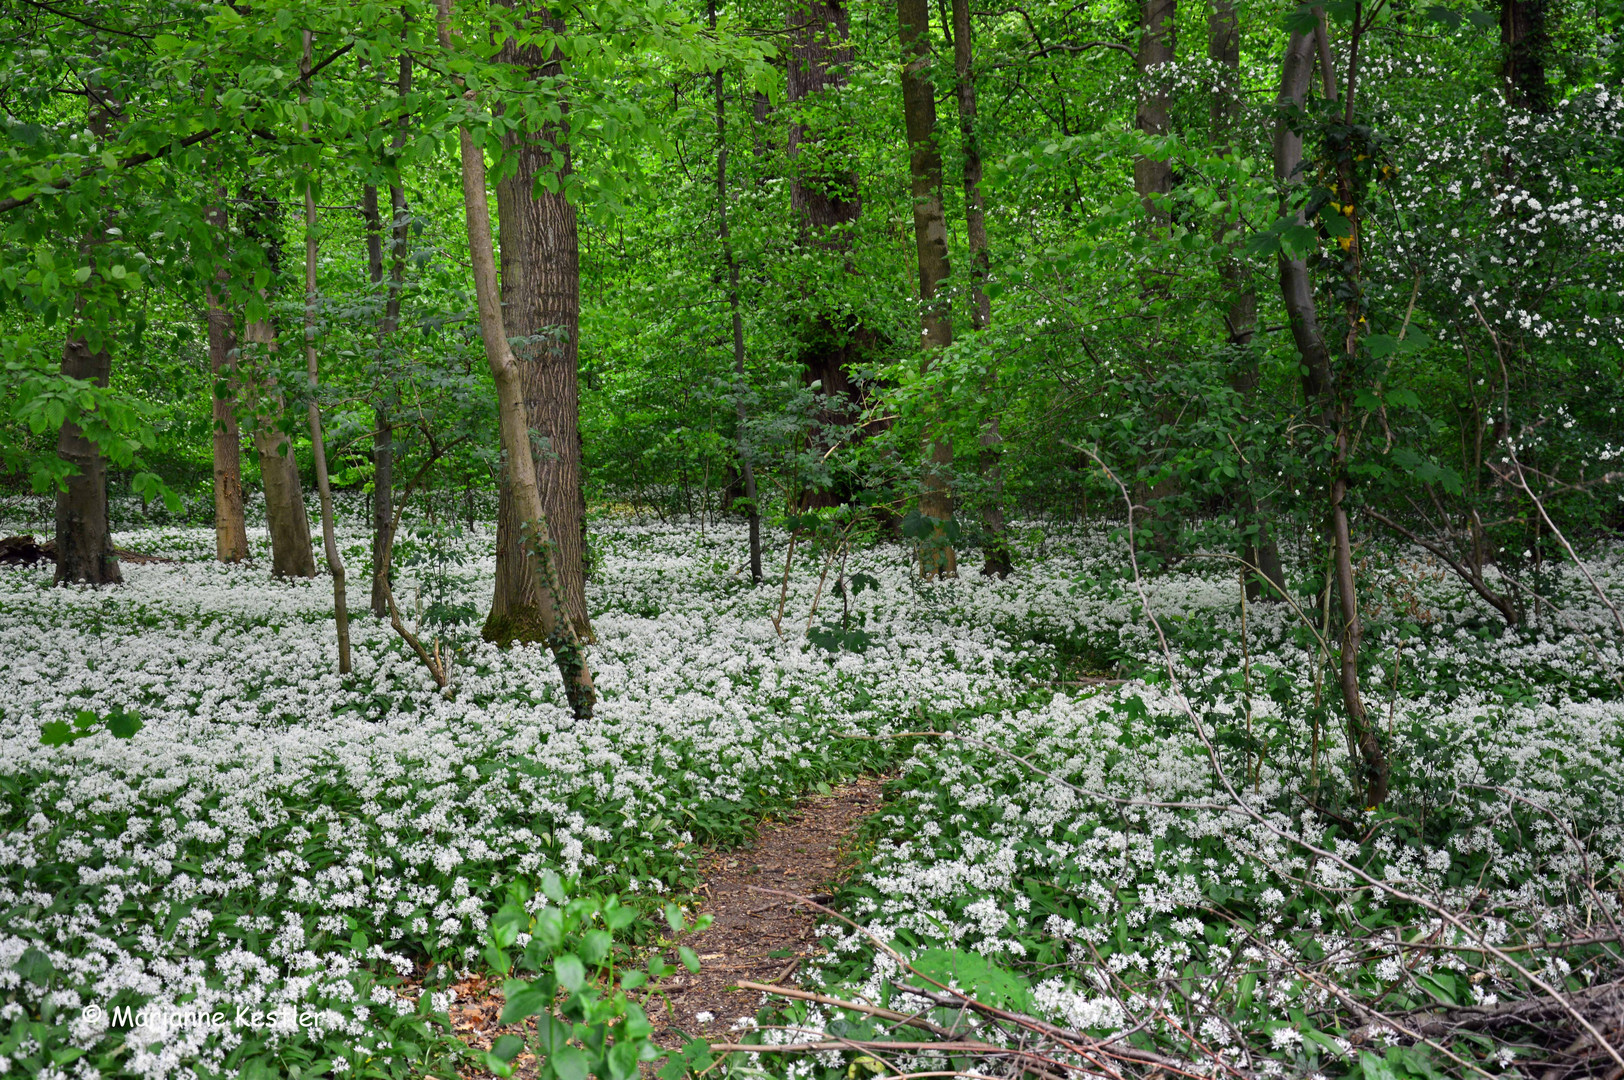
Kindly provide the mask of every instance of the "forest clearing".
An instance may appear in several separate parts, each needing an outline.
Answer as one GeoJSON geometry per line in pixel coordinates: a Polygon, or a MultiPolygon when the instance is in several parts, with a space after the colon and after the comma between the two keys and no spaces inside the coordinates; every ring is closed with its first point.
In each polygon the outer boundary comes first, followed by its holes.
{"type": "Polygon", "coordinates": [[[1624,7],[1616,0],[864,0],[0,0],[0,1073],[56,1080],[475,1080],[1624,1080],[1624,134],[1624,7]]]}

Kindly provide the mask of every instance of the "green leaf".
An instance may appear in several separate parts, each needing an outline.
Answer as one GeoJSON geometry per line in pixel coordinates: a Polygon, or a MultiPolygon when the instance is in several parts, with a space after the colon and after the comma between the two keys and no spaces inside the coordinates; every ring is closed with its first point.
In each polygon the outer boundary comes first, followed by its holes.
{"type": "Polygon", "coordinates": [[[679,959],[691,974],[699,972],[701,966],[697,955],[692,948],[685,946],[678,946],[679,959]]]}
{"type": "Polygon", "coordinates": [[[582,1050],[572,1046],[565,1046],[550,1057],[549,1062],[560,1080],[586,1080],[590,1072],[587,1056],[582,1050]]]}
{"type": "Polygon", "coordinates": [[[664,917],[672,933],[679,933],[683,930],[684,920],[680,909],[675,903],[666,903],[663,909],[664,917]]]}
{"type": "Polygon", "coordinates": [[[549,955],[556,954],[563,944],[563,913],[557,908],[547,907],[536,913],[535,923],[532,929],[533,942],[540,942],[549,955]]]}
{"type": "Polygon", "coordinates": [[[566,953],[554,960],[554,973],[559,984],[572,993],[580,990],[586,984],[586,970],[581,960],[573,954],[566,953]]]}
{"type": "Polygon", "coordinates": [[[611,1047],[606,1056],[605,1061],[610,1080],[630,1080],[638,1074],[640,1044],[634,1040],[621,1040],[611,1047]]]}
{"type": "Polygon", "coordinates": [[[511,1062],[524,1047],[524,1040],[519,1035],[507,1034],[498,1038],[492,1046],[491,1055],[504,1062],[511,1062]]]}
{"type": "Polygon", "coordinates": [[[585,933],[577,950],[582,959],[588,967],[599,967],[612,950],[612,937],[606,930],[596,929],[585,933]]]}
{"type": "Polygon", "coordinates": [[[51,721],[43,725],[41,731],[41,743],[47,746],[58,747],[73,742],[77,736],[65,721],[51,721]]]}
{"type": "Polygon", "coordinates": [[[55,974],[54,966],[48,956],[37,947],[31,946],[24,950],[14,966],[15,971],[24,980],[41,987],[46,986],[55,974]]]}
{"type": "Polygon", "coordinates": [[[1318,236],[1313,228],[1301,224],[1291,226],[1282,232],[1279,246],[1292,258],[1302,258],[1318,249],[1318,236]]]}
{"type": "Polygon", "coordinates": [[[540,887],[540,891],[555,905],[563,905],[565,901],[565,895],[561,879],[555,872],[549,870],[543,873],[540,887]]]}
{"type": "Polygon", "coordinates": [[[506,1000],[500,1018],[500,1023],[504,1025],[516,1023],[529,1017],[538,1015],[549,1007],[552,1001],[553,995],[534,985],[517,980],[510,980],[506,986],[515,988],[511,991],[505,990],[506,1000]]]}
{"type": "Polygon", "coordinates": [[[127,741],[143,728],[144,723],[137,715],[120,710],[116,710],[108,716],[107,724],[109,732],[116,738],[127,741]]]}
{"type": "Polygon", "coordinates": [[[1393,355],[1398,349],[1398,342],[1396,338],[1385,334],[1375,334],[1366,339],[1366,348],[1372,358],[1379,359],[1393,355]]]}

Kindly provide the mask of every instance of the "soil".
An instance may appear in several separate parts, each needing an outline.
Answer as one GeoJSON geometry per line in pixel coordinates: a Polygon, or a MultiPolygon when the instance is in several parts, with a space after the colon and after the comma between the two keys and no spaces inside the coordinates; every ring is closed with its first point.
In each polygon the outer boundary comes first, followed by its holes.
{"type": "MultiPolygon", "coordinates": [[[[755,1016],[762,994],[735,988],[739,981],[793,984],[795,971],[818,951],[817,914],[787,898],[754,892],[752,888],[771,888],[826,902],[855,861],[857,823],[880,808],[882,777],[865,777],[833,789],[829,794],[808,796],[783,819],[762,822],[755,843],[744,849],[711,852],[701,861],[700,911],[714,919],[704,932],[684,934],[675,944],[690,946],[700,958],[701,970],[695,975],[682,968],[643,995],[642,1003],[654,1025],[654,1042],[668,1049],[678,1049],[694,1037],[726,1042],[735,1022],[755,1016]]],[[[499,979],[474,976],[459,983],[450,1014],[455,1032],[475,1050],[488,1050],[500,1035],[521,1032],[517,1026],[501,1027],[498,1022],[503,1005],[499,979]]],[[[515,1060],[514,1077],[535,1076],[535,1059],[526,1051],[515,1060]]],[[[467,1077],[488,1075],[466,1065],[458,1070],[467,1077]]],[[[666,959],[676,962],[674,945],[666,959]]]]}
{"type": "Polygon", "coordinates": [[[664,1008],[648,1003],[657,1043],[672,1049],[697,1036],[723,1042],[735,1022],[755,1015],[762,995],[735,989],[740,980],[771,984],[791,980],[797,968],[818,950],[816,927],[824,917],[789,899],[751,891],[752,887],[772,888],[826,902],[852,864],[856,825],[880,807],[882,779],[869,777],[836,788],[828,795],[808,797],[787,819],[762,825],[755,844],[743,850],[712,853],[702,867],[703,883],[698,890],[706,899],[701,911],[714,917],[711,926],[701,933],[685,935],[681,941],[698,953],[702,967],[696,975],[683,970],[657,987],[670,1003],[664,1008]]]}

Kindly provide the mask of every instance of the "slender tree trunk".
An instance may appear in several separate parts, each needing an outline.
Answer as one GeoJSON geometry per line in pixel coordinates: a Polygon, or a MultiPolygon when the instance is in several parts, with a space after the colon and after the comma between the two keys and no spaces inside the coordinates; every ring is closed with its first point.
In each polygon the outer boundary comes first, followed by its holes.
{"type": "MultiPolygon", "coordinates": [[[[716,180],[718,204],[719,236],[729,276],[729,294],[736,389],[739,396],[736,402],[736,419],[739,427],[738,450],[745,497],[748,502],[749,554],[752,583],[759,584],[763,578],[757,483],[749,446],[742,434],[747,417],[744,404],[745,380],[745,349],[739,287],[740,272],[731,244],[727,217],[728,201],[727,159],[728,155],[723,71],[719,69],[712,75],[717,133],[717,167],[716,180]]],[[[708,15],[710,27],[714,32],[716,24],[715,0],[709,0],[708,15]]]]}
{"type": "MultiPolygon", "coordinates": [[[[459,129],[463,196],[482,341],[498,394],[500,433],[505,459],[504,485],[511,493],[530,567],[540,583],[538,611],[547,643],[557,662],[572,712],[577,719],[590,719],[595,702],[595,691],[584,649],[571,621],[553,556],[554,549],[537,481],[520,365],[510,347],[500,302],[489,216],[485,161],[465,127],[459,129]]],[[[452,0],[438,0],[440,47],[449,51],[452,0]]]]}
{"type": "MultiPolygon", "coordinates": [[[[564,590],[565,606],[578,637],[593,640],[585,593],[585,538],[578,386],[579,248],[575,210],[560,189],[571,168],[566,117],[536,136],[514,131],[504,136],[504,145],[515,152],[517,170],[497,182],[503,315],[523,379],[528,422],[542,444],[535,449],[536,472],[554,546],[555,566],[564,590]],[[557,174],[560,190],[537,189],[538,178],[557,174]],[[562,164],[554,165],[553,153],[562,153],[562,164]]],[[[498,644],[542,640],[541,596],[522,549],[521,528],[525,518],[505,488],[499,499],[495,596],[482,635],[498,644]]],[[[544,56],[537,47],[518,47],[510,37],[498,55],[502,61],[524,67],[535,80],[554,80],[562,74],[562,53],[544,56]]],[[[520,19],[561,32],[565,24],[538,5],[521,14],[520,19]]]]}
{"type": "MultiPolygon", "coordinates": [[[[1319,422],[1332,449],[1331,476],[1328,494],[1329,528],[1342,629],[1339,653],[1340,683],[1351,738],[1364,762],[1366,806],[1376,806],[1386,800],[1390,769],[1379,737],[1364,706],[1358,678],[1358,658],[1362,641],[1362,625],[1358,609],[1350,527],[1346,506],[1347,484],[1346,463],[1351,446],[1348,418],[1337,381],[1335,364],[1318,319],[1314,282],[1304,259],[1290,257],[1283,250],[1279,257],[1282,298],[1302,364],[1305,399],[1309,407],[1319,409],[1319,422]]],[[[1315,56],[1314,34],[1292,33],[1282,64],[1280,106],[1303,106],[1312,78],[1315,56]]],[[[1290,188],[1301,185],[1301,140],[1282,119],[1277,125],[1273,153],[1276,180],[1290,188]]],[[[1297,221],[1306,222],[1302,210],[1297,210],[1297,221]]]]}
{"type": "MultiPolygon", "coordinates": [[[[224,289],[230,273],[222,266],[211,285],[205,285],[209,354],[214,382],[211,391],[213,455],[213,488],[218,562],[236,563],[249,558],[241,474],[241,435],[234,408],[237,394],[235,324],[224,289]]],[[[228,227],[224,189],[219,190],[219,205],[210,208],[205,215],[224,243],[228,227]]]]}
{"type": "MultiPolygon", "coordinates": [[[[966,234],[970,256],[971,308],[970,317],[972,329],[979,332],[990,324],[990,299],[984,287],[991,267],[983,195],[981,190],[982,164],[976,125],[976,92],[973,63],[973,34],[968,0],[952,0],[951,14],[958,112],[962,150],[966,234]]],[[[991,410],[979,438],[981,471],[986,490],[982,511],[984,574],[1005,577],[1014,569],[1004,516],[1003,449],[999,415],[996,410],[997,368],[990,368],[982,389],[991,410]]]]}
{"type": "MultiPolygon", "coordinates": [[[[906,136],[910,151],[910,169],[923,342],[922,369],[927,372],[936,352],[952,344],[951,310],[938,288],[950,275],[943,196],[942,158],[937,140],[934,88],[929,73],[932,56],[927,0],[898,0],[897,6],[903,55],[902,83],[906,136]]],[[[939,416],[928,420],[924,437],[925,466],[921,483],[920,514],[936,523],[933,532],[921,549],[921,572],[927,576],[953,576],[956,572],[956,553],[944,529],[953,512],[949,478],[953,458],[951,440],[938,430],[939,416]]]]}
{"type": "MultiPolygon", "coordinates": [[[[1150,136],[1165,136],[1171,131],[1167,90],[1159,84],[1166,74],[1161,69],[1174,61],[1176,36],[1176,0],[1143,0],[1141,7],[1140,37],[1135,56],[1135,67],[1141,86],[1136,113],[1136,126],[1141,133],[1150,136]]],[[[1151,221],[1164,226],[1170,222],[1168,212],[1158,203],[1171,191],[1171,167],[1168,161],[1139,156],[1134,160],[1134,184],[1151,221]]]]}
{"type": "MultiPolygon", "coordinates": [[[[76,471],[57,494],[55,512],[56,584],[121,584],[122,574],[111,540],[108,511],[106,463],[97,444],[88,439],[78,425],[64,420],[59,430],[57,454],[76,471]]],[[[111,357],[105,346],[92,350],[79,326],[72,325],[64,342],[61,374],[107,387],[110,379],[111,357]]],[[[111,120],[107,107],[94,103],[88,115],[89,126],[99,142],[105,140],[111,120]]],[[[95,249],[105,242],[99,230],[91,229],[81,241],[81,257],[87,265],[95,266],[95,249]]],[[[84,303],[82,292],[75,299],[74,324],[82,319],[84,303]]]]}
{"type": "MultiPolygon", "coordinates": [[[[374,407],[372,531],[372,575],[369,609],[378,618],[388,618],[389,570],[386,557],[391,548],[389,537],[392,519],[394,455],[391,405],[393,397],[393,381],[385,371],[385,353],[391,347],[388,307],[379,321],[375,354],[379,383],[374,407]]],[[[363,186],[362,209],[365,222],[369,277],[375,292],[384,280],[381,219],[376,185],[368,184],[363,186]]],[[[396,301],[392,282],[386,305],[396,301]]]]}
{"type": "MultiPolygon", "coordinates": [[[[404,145],[408,120],[402,116],[392,147],[396,177],[389,187],[391,215],[390,270],[384,310],[378,329],[378,370],[386,385],[379,387],[379,399],[375,407],[373,444],[374,478],[372,557],[373,571],[369,610],[379,618],[388,617],[390,558],[392,544],[394,452],[392,410],[395,396],[385,363],[399,325],[407,246],[409,241],[409,216],[403,187],[398,174],[400,151],[404,145]]],[[[366,185],[363,192],[363,211],[366,217],[369,276],[375,288],[383,282],[382,224],[378,207],[378,192],[375,185],[366,185]]],[[[396,92],[403,99],[410,93],[412,77],[412,55],[403,48],[399,61],[396,92]]]]}
{"type": "MultiPolygon", "coordinates": [[[[1275,601],[1285,597],[1284,572],[1279,552],[1267,526],[1273,512],[1268,500],[1257,497],[1249,482],[1243,480],[1234,494],[1242,540],[1240,547],[1245,594],[1249,601],[1275,601]]],[[[1220,74],[1210,105],[1214,150],[1220,154],[1233,154],[1231,142],[1239,108],[1239,75],[1240,33],[1235,0],[1214,0],[1208,23],[1208,56],[1220,74]]],[[[1257,324],[1257,293],[1248,268],[1231,255],[1220,260],[1219,271],[1230,299],[1225,315],[1226,339],[1232,361],[1231,383],[1248,409],[1254,401],[1260,376],[1257,358],[1250,348],[1257,324]]],[[[1221,221],[1216,228],[1220,241],[1228,226],[1221,221]]]]}
{"type": "MultiPolygon", "coordinates": [[[[304,321],[305,353],[310,396],[307,408],[320,510],[325,558],[332,577],[340,675],[351,671],[351,654],[344,564],[336,543],[333,504],[318,402],[319,370],[315,346],[317,293],[317,218],[313,184],[316,176],[312,175],[307,178],[304,196],[305,224],[305,298],[304,321]]],[[[302,36],[301,74],[305,84],[300,101],[307,100],[314,34],[306,28],[302,36]]],[[[308,121],[302,127],[308,131],[308,121]]]]}

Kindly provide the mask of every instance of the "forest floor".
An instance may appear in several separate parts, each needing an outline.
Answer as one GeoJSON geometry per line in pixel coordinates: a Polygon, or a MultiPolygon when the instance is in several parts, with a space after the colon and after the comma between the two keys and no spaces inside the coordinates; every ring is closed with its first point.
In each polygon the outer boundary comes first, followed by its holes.
{"type": "MultiPolygon", "coordinates": [[[[659,1039],[784,1043],[806,1034],[898,1041],[862,1011],[790,999],[754,1034],[732,1030],[766,1003],[728,987],[777,981],[912,1014],[922,1002],[867,933],[889,943],[917,974],[985,996],[992,1005],[1101,1038],[1128,1031],[1150,1050],[1247,1068],[1259,1080],[1355,1075],[1365,1080],[1438,1080],[1433,1061],[1360,1057],[1369,1013],[1531,1001],[1544,991],[1481,944],[1547,959],[1542,980],[1612,985],[1621,967],[1595,926],[1624,922],[1624,692],[1614,615],[1577,573],[1542,580],[1561,615],[1513,630],[1426,554],[1373,548],[1359,580],[1367,634],[1360,674],[1393,771],[1383,812],[1362,812],[1360,764],[1341,734],[1321,626],[1300,617],[1320,594],[1313,550],[1291,551],[1292,604],[1244,604],[1232,565],[1189,559],[1144,581],[1124,575],[1123,540],[1108,524],[1019,526],[1018,574],[921,582],[912,551],[892,544],[852,551],[837,576],[829,553],[799,549],[783,587],[756,588],[735,572],[745,526],[709,527],[595,518],[592,669],[601,697],[590,721],[570,716],[546,649],[497,650],[477,636],[494,578],[492,529],[421,543],[398,588],[457,658],[452,693],[443,693],[385,622],[355,613],[350,674],[336,674],[329,582],[271,580],[263,530],[251,564],[218,565],[212,529],[161,525],[119,532],[117,544],[167,561],[130,565],[118,590],[56,589],[48,564],[0,568],[0,1060],[0,1069],[154,1079],[339,1075],[409,1080],[473,1066],[460,1040],[489,1044],[501,1013],[487,932],[509,898],[555,875],[568,898],[615,898],[636,913],[620,939],[627,950],[692,948],[701,964],[643,999],[659,1039]],[[243,1025],[172,1030],[176,1013],[298,1006],[303,1036],[243,1025]],[[823,896],[854,928],[801,913],[756,888],[823,896]],[[692,940],[666,942],[668,902],[714,917],[692,940]],[[131,738],[113,732],[115,715],[142,721],[131,738]]],[[[851,1060],[730,1057],[708,1080],[787,1074],[802,1080],[849,1080],[851,1060]]],[[[1494,1073],[1561,1053],[1569,1039],[1465,1048],[1494,1073]]],[[[1611,595],[1624,595],[1624,547],[1599,550],[1586,570],[1611,595]]],[[[361,581],[371,546],[361,507],[339,535],[361,581]]],[[[42,513],[4,523],[0,535],[47,532],[42,513]]],[[[908,1055],[907,1069],[945,1069],[941,1055],[908,1055]]]]}
{"type": "MultiPolygon", "coordinates": [[[[737,988],[740,981],[776,984],[792,978],[802,963],[818,953],[818,916],[794,901],[756,890],[772,889],[826,902],[858,862],[858,825],[881,807],[883,778],[870,775],[805,798],[787,816],[763,821],[755,841],[745,847],[707,852],[700,866],[701,881],[694,892],[704,900],[697,913],[713,917],[709,928],[683,935],[676,943],[691,946],[703,964],[697,975],[682,969],[650,990],[642,1003],[655,1025],[654,1040],[668,1049],[678,1049],[694,1037],[725,1041],[728,1032],[753,1020],[763,995],[737,988]]],[[[504,1003],[498,978],[474,977],[458,985],[459,1001],[449,1009],[454,1029],[470,1047],[484,1052],[503,1034],[531,1035],[534,1021],[525,1030],[498,1022],[504,1003]]],[[[515,1078],[535,1075],[535,1060],[527,1051],[515,1060],[515,1078]]],[[[465,1075],[486,1075],[482,1069],[472,1068],[465,1075]]]]}

